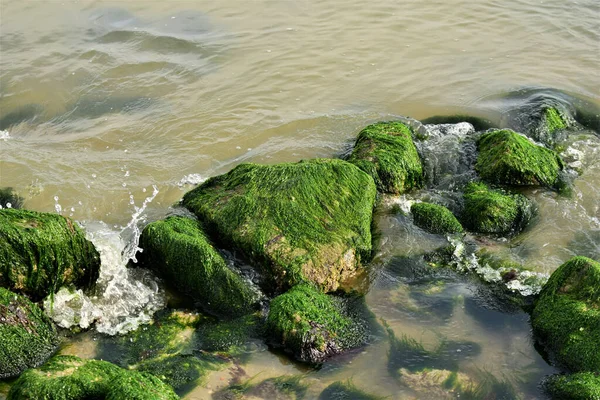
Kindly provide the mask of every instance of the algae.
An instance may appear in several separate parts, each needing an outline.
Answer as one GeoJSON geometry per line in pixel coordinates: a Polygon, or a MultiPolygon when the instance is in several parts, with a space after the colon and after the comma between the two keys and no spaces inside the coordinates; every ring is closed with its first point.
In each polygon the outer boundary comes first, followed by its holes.
{"type": "Polygon", "coordinates": [[[555,375],[546,380],[545,385],[545,389],[552,399],[559,400],[600,400],[600,372],[582,372],[569,375],[555,375]]]}
{"type": "Polygon", "coordinates": [[[412,129],[403,123],[396,120],[396,122],[380,122],[366,127],[359,134],[353,151],[348,160],[373,177],[378,189],[383,192],[399,194],[423,186],[423,170],[420,158],[412,138],[412,129]]]}
{"type": "Polygon", "coordinates": [[[22,296],[0,287],[0,379],[16,376],[27,369],[36,367],[44,362],[58,348],[59,340],[56,329],[52,322],[37,305],[22,296]]]}
{"type": "Polygon", "coordinates": [[[106,400],[177,400],[180,398],[175,393],[172,388],[162,382],[161,380],[150,374],[132,371],[119,376],[111,383],[111,387],[106,396],[106,400]]]}
{"type": "Polygon", "coordinates": [[[450,210],[445,207],[436,204],[428,203],[416,203],[411,206],[411,212],[413,215],[415,224],[420,227],[432,233],[440,234],[449,233],[459,233],[463,231],[462,226],[450,210]]]}
{"type": "Polygon", "coordinates": [[[198,302],[200,306],[208,312],[220,316],[234,317],[246,314],[255,310],[259,295],[240,274],[228,266],[223,258],[211,243],[195,219],[177,216],[171,216],[164,220],[151,223],[143,229],[139,245],[144,251],[138,255],[139,265],[151,269],[182,292],[189,295],[198,302]]]}
{"type": "Polygon", "coordinates": [[[24,200],[21,196],[14,192],[13,188],[9,187],[0,188],[0,208],[9,208],[18,209],[22,208],[24,200]]]}
{"type": "Polygon", "coordinates": [[[89,287],[94,284],[99,275],[100,257],[92,243],[86,239],[81,229],[71,220],[60,215],[23,210],[9,209],[0,209],[0,285],[14,291],[26,294],[34,300],[39,300],[58,291],[62,286],[74,284],[78,287],[89,287]]]}
{"type": "Polygon", "coordinates": [[[336,381],[323,390],[319,397],[319,400],[328,400],[332,399],[339,400],[382,400],[385,398],[374,395],[357,388],[351,380],[344,381],[346,382],[336,381]]]}
{"type": "Polygon", "coordinates": [[[195,189],[185,194],[181,203],[196,214],[207,227],[212,235],[228,245],[237,247],[261,269],[267,281],[263,286],[273,292],[280,292],[301,282],[313,282],[325,291],[333,291],[339,288],[340,283],[357,275],[361,270],[360,265],[371,258],[371,225],[376,189],[372,179],[354,165],[341,160],[316,159],[308,161],[271,165],[241,164],[226,174],[211,178],[195,189]]]}

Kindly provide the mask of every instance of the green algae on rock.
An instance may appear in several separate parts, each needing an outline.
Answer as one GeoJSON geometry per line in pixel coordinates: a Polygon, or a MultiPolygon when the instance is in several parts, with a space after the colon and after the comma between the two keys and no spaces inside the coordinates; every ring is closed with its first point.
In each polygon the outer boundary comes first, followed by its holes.
{"type": "Polygon", "coordinates": [[[0,379],[16,376],[27,369],[36,367],[44,362],[58,347],[59,341],[56,329],[51,321],[38,306],[23,296],[13,293],[0,287],[0,379]]]}
{"type": "Polygon", "coordinates": [[[423,186],[423,170],[420,158],[413,141],[411,128],[400,121],[395,122],[380,122],[366,127],[359,134],[353,151],[348,160],[373,177],[378,189],[383,192],[399,194],[423,186]]]}
{"type": "Polygon", "coordinates": [[[134,371],[130,371],[117,377],[114,382],[111,382],[110,389],[106,396],[106,400],[176,400],[180,398],[173,390],[173,389],[151,374],[138,372],[134,371]]]}
{"type": "Polygon", "coordinates": [[[39,300],[57,291],[63,286],[72,284],[78,287],[88,287],[94,284],[99,275],[100,257],[93,244],[87,240],[81,229],[71,219],[55,214],[43,213],[25,210],[0,209],[0,286],[6,287],[14,291],[26,294],[35,300],[39,300]]]}
{"type": "Polygon", "coordinates": [[[345,281],[355,277],[360,271],[360,264],[371,257],[371,222],[376,193],[376,189],[372,179],[357,167],[345,161],[332,159],[318,159],[306,161],[271,165],[241,164],[226,174],[212,178],[184,195],[182,204],[195,213],[214,235],[225,243],[238,247],[261,268],[273,291],[281,291],[301,282],[313,282],[325,291],[334,291],[345,281]]]}
{"type": "Polygon", "coordinates": [[[199,326],[197,330],[198,341],[197,345],[201,350],[223,353],[229,356],[238,354],[242,352],[245,345],[254,338],[262,338],[264,335],[264,319],[258,312],[229,321],[211,322],[204,323],[199,326]]]}
{"type": "Polygon", "coordinates": [[[414,203],[411,207],[411,212],[413,215],[415,224],[420,227],[432,233],[442,234],[447,233],[458,233],[463,231],[462,226],[450,210],[445,207],[436,204],[428,203],[414,203]]]}
{"type": "Polygon", "coordinates": [[[600,372],[600,313],[600,263],[585,257],[574,257],[559,267],[552,275],[542,290],[533,310],[531,320],[534,333],[541,341],[550,353],[554,361],[574,372],[583,371],[600,372]]]}
{"type": "Polygon", "coordinates": [[[257,292],[251,288],[249,283],[236,271],[228,267],[224,259],[213,246],[195,219],[177,216],[171,216],[164,220],[151,223],[145,227],[140,238],[139,246],[144,250],[138,256],[138,261],[141,266],[151,269],[182,292],[189,295],[200,303],[201,307],[208,312],[221,316],[229,317],[243,315],[254,310],[259,296],[257,292]]]}
{"type": "Polygon", "coordinates": [[[600,372],[581,372],[569,375],[555,375],[549,378],[545,383],[546,390],[553,400],[600,400],[600,372]]]}
{"type": "Polygon", "coordinates": [[[332,399],[341,400],[383,400],[384,398],[369,393],[357,388],[351,380],[345,381],[347,382],[336,381],[323,390],[320,395],[318,400],[328,400],[332,399]]]}
{"type": "Polygon", "coordinates": [[[268,378],[258,383],[253,383],[254,378],[242,383],[235,383],[218,392],[213,395],[213,400],[229,400],[233,399],[240,400],[262,399],[277,400],[299,400],[304,399],[309,385],[302,382],[303,375],[284,375],[279,377],[268,378]]]}
{"type": "Polygon", "coordinates": [[[477,142],[479,153],[475,167],[482,179],[488,182],[498,184],[533,186],[537,185],[551,187],[557,186],[559,178],[559,173],[564,167],[564,163],[556,152],[534,144],[525,137],[511,130],[505,129],[503,130],[495,130],[484,133],[477,142]]]}
{"type": "Polygon", "coordinates": [[[367,330],[363,323],[345,314],[343,308],[333,296],[320,293],[314,286],[307,284],[300,284],[272,300],[266,324],[268,334],[273,340],[276,345],[281,345],[288,351],[292,352],[298,360],[309,363],[320,363],[329,357],[349,349],[357,347],[365,343],[367,330]]]}
{"type": "Polygon", "coordinates": [[[524,195],[518,194],[508,194],[499,190],[490,189],[486,184],[472,182],[466,188],[464,194],[464,205],[463,222],[468,229],[474,232],[483,233],[503,234],[518,233],[529,223],[535,212],[533,204],[524,195]]]}

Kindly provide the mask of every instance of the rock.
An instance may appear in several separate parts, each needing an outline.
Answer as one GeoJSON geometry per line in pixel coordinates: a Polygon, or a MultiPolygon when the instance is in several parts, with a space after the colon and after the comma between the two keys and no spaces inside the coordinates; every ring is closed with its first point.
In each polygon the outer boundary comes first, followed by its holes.
{"type": "Polygon", "coordinates": [[[426,369],[421,371],[413,372],[406,369],[400,369],[401,381],[404,385],[419,393],[424,398],[449,399],[457,399],[457,393],[460,394],[476,386],[473,380],[467,375],[461,372],[435,369],[426,369]]]}
{"type": "Polygon", "coordinates": [[[18,209],[22,207],[24,199],[12,190],[14,189],[10,187],[0,188],[0,209],[5,208],[9,208],[18,209]]]}
{"type": "Polygon", "coordinates": [[[366,392],[356,387],[351,380],[345,382],[339,381],[333,383],[323,390],[319,397],[319,400],[339,399],[342,400],[348,399],[349,400],[380,400],[384,398],[366,392]]]}
{"type": "Polygon", "coordinates": [[[56,292],[64,285],[73,285],[80,287],[88,287],[94,284],[99,275],[100,257],[93,244],[85,238],[85,234],[73,221],[60,215],[23,210],[9,209],[0,209],[0,285],[14,291],[26,294],[36,301],[56,292]]]}
{"type": "Polygon", "coordinates": [[[574,372],[583,371],[600,372],[600,313],[600,263],[585,257],[574,257],[559,267],[552,275],[542,290],[533,310],[531,320],[534,333],[551,355],[554,361],[574,372]]]}
{"type": "Polygon", "coordinates": [[[467,229],[479,233],[504,234],[512,234],[517,233],[523,229],[529,222],[535,213],[534,205],[524,195],[518,194],[509,194],[499,190],[493,190],[483,183],[478,183],[472,182],[466,188],[464,194],[464,203],[463,222],[467,229]]]}
{"type": "Polygon", "coordinates": [[[430,203],[414,203],[411,207],[411,211],[416,225],[432,233],[442,234],[449,233],[455,233],[464,231],[461,225],[451,211],[445,207],[430,203]]]}
{"type": "Polygon", "coordinates": [[[545,383],[545,388],[552,399],[559,400],[600,400],[600,372],[582,372],[570,375],[555,375],[549,378],[545,383]]]}
{"type": "Polygon", "coordinates": [[[475,168],[482,179],[490,183],[499,184],[529,186],[540,186],[555,187],[559,182],[559,173],[564,167],[563,162],[555,151],[534,144],[525,137],[513,131],[506,129],[489,131],[483,134],[478,141],[479,154],[475,168]]]}
{"type": "Polygon", "coordinates": [[[46,361],[58,347],[59,341],[56,329],[51,321],[38,306],[23,296],[13,293],[0,287],[0,379],[16,376],[27,369],[36,367],[46,361]]]}
{"type": "Polygon", "coordinates": [[[376,191],[372,178],[351,164],[342,160],[319,159],[307,161],[270,165],[244,164],[238,166],[226,174],[212,178],[185,195],[182,201],[183,205],[195,213],[208,228],[213,237],[218,237],[222,242],[240,248],[262,271],[269,283],[264,286],[275,292],[286,289],[304,281],[313,282],[325,291],[335,291],[343,282],[355,277],[361,271],[360,264],[371,257],[371,223],[376,191]]]}
{"type": "Polygon", "coordinates": [[[108,362],[95,360],[84,360],[74,356],[56,356],[38,369],[32,369],[25,371],[13,385],[8,394],[8,400],[33,400],[42,399],[65,400],[105,399],[145,399],[149,400],[176,399],[180,398],[169,387],[150,375],[122,369],[115,365],[108,362]]]}
{"type": "Polygon", "coordinates": [[[213,395],[213,400],[251,400],[258,399],[281,400],[299,400],[305,398],[305,396],[309,385],[301,382],[304,376],[300,375],[295,376],[289,375],[277,376],[279,377],[268,378],[256,384],[252,383],[253,378],[243,383],[235,383],[218,392],[213,395]]]}
{"type": "Polygon", "coordinates": [[[373,177],[378,189],[383,192],[399,194],[423,186],[423,170],[420,158],[413,141],[411,128],[400,121],[395,122],[380,122],[366,127],[359,134],[353,151],[348,160],[373,177]]]}
{"type": "Polygon", "coordinates": [[[197,330],[198,342],[197,347],[205,351],[212,351],[227,355],[237,355],[243,352],[247,345],[251,344],[252,340],[264,337],[264,319],[258,312],[229,321],[222,321],[215,323],[204,323],[199,326],[197,330]]]}
{"type": "Polygon", "coordinates": [[[151,223],[145,227],[140,238],[139,246],[144,250],[137,256],[139,265],[152,270],[177,289],[195,299],[205,311],[220,316],[234,317],[252,312],[256,307],[259,295],[239,273],[228,266],[224,259],[213,246],[195,219],[177,216],[171,216],[164,220],[151,223]]]}
{"type": "Polygon", "coordinates": [[[267,320],[267,331],[276,345],[282,346],[299,360],[304,362],[316,364],[322,362],[327,358],[344,351],[364,344],[366,340],[366,327],[360,322],[352,318],[345,313],[340,303],[332,296],[321,293],[310,284],[298,285],[272,300],[267,320]]]}

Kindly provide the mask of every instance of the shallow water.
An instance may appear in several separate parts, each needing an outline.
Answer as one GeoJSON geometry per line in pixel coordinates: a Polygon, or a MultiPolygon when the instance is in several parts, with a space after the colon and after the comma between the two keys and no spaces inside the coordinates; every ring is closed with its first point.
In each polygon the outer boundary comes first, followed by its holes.
{"type": "MultiPolygon", "coordinates": [[[[600,3],[590,0],[573,2],[520,0],[508,3],[493,1],[382,1],[372,5],[357,1],[179,1],[171,2],[35,1],[4,0],[0,2],[0,187],[11,186],[25,198],[25,207],[71,216],[89,229],[88,234],[112,232],[106,240],[117,254],[133,244],[133,227],[164,216],[192,185],[244,162],[271,163],[345,154],[361,128],[375,121],[407,116],[420,120],[434,115],[459,113],[485,117],[498,126],[515,120],[512,111],[527,98],[540,94],[574,104],[594,115],[600,114],[600,3]],[[154,191],[159,192],[137,217],[145,201],[154,191]]],[[[366,301],[378,319],[384,319],[399,338],[403,333],[434,348],[442,338],[479,343],[480,353],[459,361],[462,371],[487,371],[514,384],[524,398],[544,398],[536,386],[544,375],[553,372],[532,347],[526,314],[505,314],[487,310],[478,299],[476,285],[449,279],[433,305],[420,293],[427,282],[414,282],[393,272],[399,258],[416,256],[446,243],[445,239],[415,229],[408,217],[383,211],[377,215],[383,241],[373,264],[378,269],[366,301]],[[439,306],[445,315],[432,313],[439,306]]],[[[570,140],[565,154],[584,172],[574,181],[573,197],[565,197],[544,189],[525,191],[538,205],[540,215],[528,230],[514,239],[481,241],[480,245],[530,266],[537,273],[548,274],[574,254],[600,259],[600,139],[592,134],[570,140]]],[[[336,380],[351,378],[358,387],[391,398],[431,398],[393,380],[386,366],[390,339],[382,333],[367,347],[312,372],[264,349],[253,354],[243,369],[248,377],[303,373],[311,386],[307,398],[316,398],[324,387],[336,380]]],[[[69,352],[86,357],[96,356],[93,346],[102,336],[93,331],[65,345],[69,352]]],[[[203,399],[230,380],[230,370],[211,375],[208,383],[189,392],[186,398],[203,399]]],[[[418,193],[395,203],[437,195],[433,193],[418,193]]],[[[449,154],[457,149],[450,139],[442,144],[449,154]]]]}

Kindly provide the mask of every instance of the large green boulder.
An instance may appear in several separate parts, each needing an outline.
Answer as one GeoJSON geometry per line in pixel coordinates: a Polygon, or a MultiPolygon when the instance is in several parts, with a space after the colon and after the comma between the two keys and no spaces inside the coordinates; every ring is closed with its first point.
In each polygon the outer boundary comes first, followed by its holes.
{"type": "Polygon", "coordinates": [[[276,346],[281,346],[294,355],[298,360],[309,363],[320,363],[329,357],[347,350],[364,344],[366,336],[366,328],[361,323],[348,315],[341,304],[335,297],[321,293],[314,286],[307,284],[300,284],[272,300],[266,323],[267,332],[276,346]]]}
{"type": "Polygon", "coordinates": [[[26,294],[34,300],[39,300],[67,285],[74,285],[78,287],[88,287],[94,284],[99,275],[100,257],[92,243],[86,239],[82,230],[71,220],[60,215],[23,210],[9,209],[0,209],[0,286],[26,294]]]}
{"type": "Polygon", "coordinates": [[[368,126],[359,133],[354,149],[348,160],[372,176],[379,190],[388,193],[403,193],[412,189],[421,187],[423,183],[423,170],[420,158],[412,138],[411,128],[401,122],[381,122],[368,126]]]}
{"type": "Polygon", "coordinates": [[[238,272],[229,267],[222,256],[213,246],[195,219],[178,216],[171,216],[164,220],[151,223],[145,227],[140,238],[139,246],[144,250],[137,257],[139,264],[154,271],[174,287],[198,301],[203,309],[213,314],[230,317],[247,314],[255,308],[259,295],[238,272]]]}
{"type": "Polygon", "coordinates": [[[72,400],[105,399],[173,400],[179,398],[170,387],[151,375],[122,369],[115,365],[108,362],[96,360],[86,360],[73,356],[56,356],[38,369],[30,369],[24,372],[12,386],[8,395],[8,400],[72,400]]]}
{"type": "Polygon", "coordinates": [[[40,308],[23,296],[11,292],[0,287],[0,379],[18,375],[26,369],[35,367],[41,364],[55,351],[59,343],[57,332],[53,324],[40,308]]]}
{"type": "Polygon", "coordinates": [[[546,390],[553,400],[600,400],[600,372],[582,372],[569,375],[555,375],[549,378],[545,383],[546,390]]]}
{"type": "Polygon", "coordinates": [[[441,234],[463,232],[463,227],[450,210],[443,206],[430,203],[414,203],[411,207],[411,211],[416,225],[432,233],[441,234]]]}
{"type": "Polygon", "coordinates": [[[463,223],[471,232],[494,234],[507,234],[516,233],[523,229],[529,222],[535,213],[535,209],[531,201],[521,194],[510,194],[500,190],[493,190],[483,183],[477,183],[473,182],[466,186],[464,194],[464,202],[463,223]]]}
{"type": "Polygon", "coordinates": [[[553,273],[541,292],[533,311],[531,320],[534,333],[545,346],[556,362],[572,371],[589,371],[596,372],[600,371],[600,263],[585,257],[574,257],[562,265],[553,273]]]}
{"type": "Polygon", "coordinates": [[[350,163],[333,159],[317,159],[308,161],[271,165],[241,164],[226,174],[211,178],[184,196],[182,201],[183,205],[196,214],[209,230],[225,244],[232,245],[240,249],[262,269],[272,291],[283,290],[303,281],[313,282],[326,292],[338,289],[340,283],[354,277],[360,270],[361,263],[371,257],[371,223],[376,191],[372,178],[350,163]]]}
{"type": "Polygon", "coordinates": [[[484,133],[477,142],[479,152],[475,168],[482,179],[490,183],[499,184],[531,186],[541,185],[539,186],[555,187],[559,179],[559,173],[564,167],[563,161],[556,152],[535,144],[525,137],[513,131],[507,129],[503,130],[495,130],[484,133]]]}

